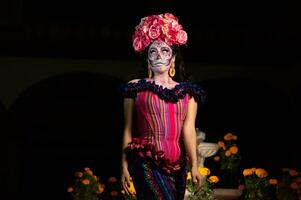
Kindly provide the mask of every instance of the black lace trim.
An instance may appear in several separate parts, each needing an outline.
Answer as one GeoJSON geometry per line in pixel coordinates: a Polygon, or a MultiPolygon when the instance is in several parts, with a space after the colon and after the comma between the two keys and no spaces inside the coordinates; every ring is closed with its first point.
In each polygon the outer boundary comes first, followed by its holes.
{"type": "Polygon", "coordinates": [[[187,93],[191,96],[193,96],[196,101],[199,101],[203,103],[205,99],[205,93],[203,89],[198,85],[191,82],[182,82],[177,85],[173,88],[172,89],[164,88],[161,86],[156,84],[155,81],[148,81],[144,79],[142,79],[137,82],[133,82],[124,84],[121,87],[121,93],[123,97],[131,98],[135,98],[136,97],[138,92],[145,91],[150,91],[156,93],[159,97],[165,101],[172,102],[176,102],[180,99],[183,99],[187,93]]]}

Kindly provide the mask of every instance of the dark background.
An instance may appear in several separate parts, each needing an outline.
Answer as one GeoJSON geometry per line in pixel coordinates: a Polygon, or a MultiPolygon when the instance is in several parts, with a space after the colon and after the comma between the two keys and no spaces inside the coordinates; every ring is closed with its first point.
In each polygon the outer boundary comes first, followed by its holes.
{"type": "Polygon", "coordinates": [[[190,67],[196,82],[203,86],[208,93],[207,101],[199,109],[196,125],[206,132],[206,141],[215,142],[228,132],[232,132],[238,135],[244,167],[264,167],[273,174],[277,174],[282,167],[300,168],[301,162],[297,153],[301,150],[297,137],[300,132],[301,87],[300,74],[300,13],[296,2],[223,2],[207,1],[203,2],[174,0],[158,1],[96,1],[22,0],[6,1],[0,3],[0,49],[1,97],[0,102],[3,163],[1,176],[3,181],[1,188],[12,198],[49,199],[67,199],[65,190],[75,171],[87,166],[93,168],[100,177],[119,176],[121,138],[122,134],[122,100],[118,92],[118,86],[129,79],[137,68],[125,68],[133,63],[138,66],[141,58],[132,50],[131,37],[134,28],[145,15],[172,12],[178,17],[188,34],[188,44],[181,50],[187,67],[190,67]],[[96,69],[92,62],[100,63],[96,69]]]}
{"type": "Polygon", "coordinates": [[[135,59],[131,46],[131,33],[142,17],[151,14],[158,14],[164,12],[171,12],[180,18],[180,22],[183,24],[189,35],[185,59],[189,61],[216,63],[229,63],[258,64],[289,65],[300,61],[299,51],[300,45],[300,33],[298,5],[295,1],[277,2],[264,2],[260,1],[244,2],[221,2],[209,1],[201,2],[172,0],[158,1],[107,1],[108,2],[89,0],[84,2],[51,0],[40,1],[36,0],[15,0],[4,4],[2,15],[9,16],[12,23],[6,20],[8,30],[4,28],[2,34],[7,33],[6,37],[2,37],[3,42],[1,46],[3,53],[10,55],[20,55],[77,57],[125,59],[135,59]],[[195,55],[202,55],[201,58],[195,55]]]}

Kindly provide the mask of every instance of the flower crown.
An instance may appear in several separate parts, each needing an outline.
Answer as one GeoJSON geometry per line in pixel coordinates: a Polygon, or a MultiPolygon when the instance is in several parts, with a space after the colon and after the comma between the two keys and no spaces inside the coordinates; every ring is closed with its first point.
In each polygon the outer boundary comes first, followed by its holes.
{"type": "Polygon", "coordinates": [[[178,24],[178,20],[172,13],[164,13],[166,14],[153,15],[142,18],[140,24],[136,26],[135,31],[132,36],[133,46],[136,52],[141,52],[151,43],[156,40],[160,40],[171,46],[172,45],[184,45],[187,41],[187,33],[183,30],[182,25],[178,24]]]}

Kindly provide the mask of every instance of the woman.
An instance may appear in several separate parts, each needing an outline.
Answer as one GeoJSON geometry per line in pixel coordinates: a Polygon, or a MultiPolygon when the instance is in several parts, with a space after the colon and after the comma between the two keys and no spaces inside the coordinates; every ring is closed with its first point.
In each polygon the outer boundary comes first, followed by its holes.
{"type": "Polygon", "coordinates": [[[126,192],[129,192],[130,181],[132,180],[136,189],[138,199],[146,200],[165,199],[173,200],[178,199],[183,199],[186,186],[187,167],[189,166],[191,171],[193,181],[197,184],[201,184],[202,178],[198,172],[197,165],[195,120],[197,112],[197,101],[203,99],[203,91],[196,85],[186,81],[180,82],[176,82],[174,79],[176,71],[175,66],[177,56],[176,52],[179,45],[184,45],[187,40],[187,35],[175,16],[169,13],[154,15],[143,18],[133,34],[133,46],[136,52],[147,52],[148,74],[148,78],[133,80],[123,86],[124,104],[124,114],[125,120],[123,146],[124,150],[122,162],[122,174],[121,181],[126,192]],[[132,139],[133,125],[137,127],[139,136],[132,139]]]}

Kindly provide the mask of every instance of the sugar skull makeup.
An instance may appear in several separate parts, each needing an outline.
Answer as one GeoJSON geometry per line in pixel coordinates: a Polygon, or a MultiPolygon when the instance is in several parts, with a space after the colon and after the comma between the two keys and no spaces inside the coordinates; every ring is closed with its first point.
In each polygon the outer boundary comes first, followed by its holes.
{"type": "Polygon", "coordinates": [[[161,41],[154,41],[150,46],[148,52],[148,59],[153,68],[162,67],[169,67],[173,56],[172,50],[165,42],[161,41]]]}

